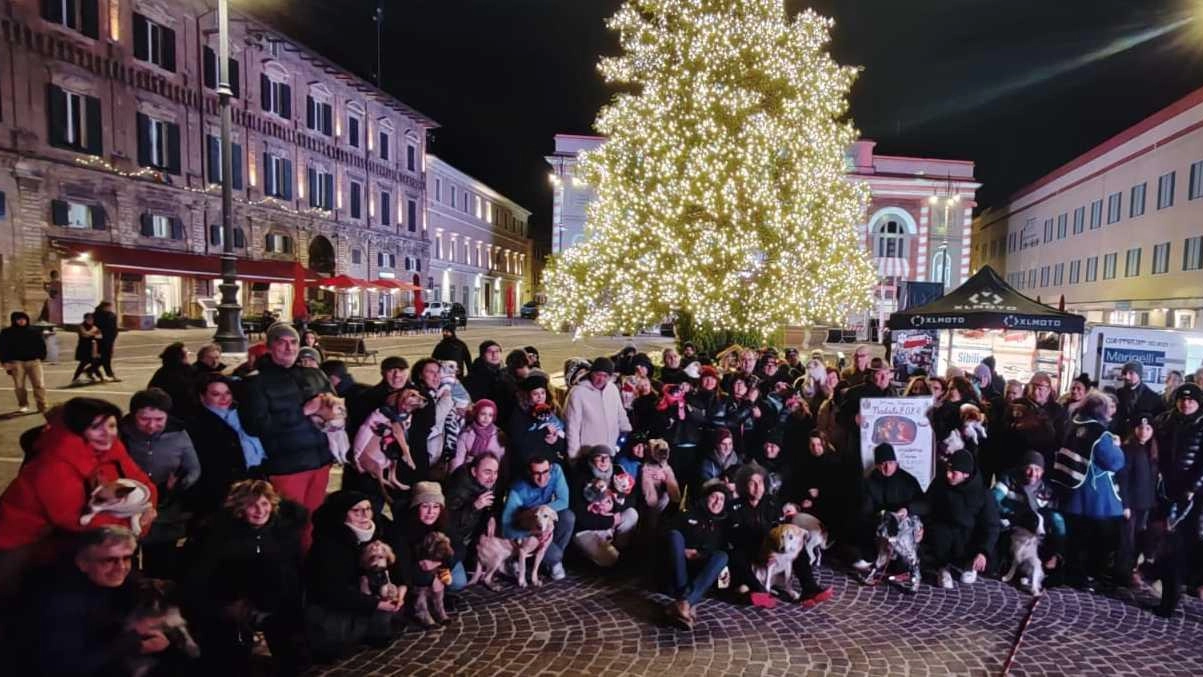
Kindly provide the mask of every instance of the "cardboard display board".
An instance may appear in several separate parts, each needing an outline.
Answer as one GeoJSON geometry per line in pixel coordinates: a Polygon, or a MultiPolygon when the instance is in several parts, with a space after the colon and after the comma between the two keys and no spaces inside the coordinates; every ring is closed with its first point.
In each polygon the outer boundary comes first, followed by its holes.
{"type": "Polygon", "coordinates": [[[866,470],[874,464],[874,449],[879,443],[888,442],[893,445],[900,467],[915,476],[925,491],[933,479],[935,469],[933,433],[927,414],[933,403],[932,397],[910,397],[906,398],[865,398],[861,400],[860,417],[860,432],[862,463],[866,470]]]}

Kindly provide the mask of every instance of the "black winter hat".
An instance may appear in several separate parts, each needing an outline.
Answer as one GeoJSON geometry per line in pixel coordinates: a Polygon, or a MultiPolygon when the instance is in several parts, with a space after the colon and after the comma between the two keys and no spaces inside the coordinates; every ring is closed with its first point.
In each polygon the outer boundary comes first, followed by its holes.
{"type": "Polygon", "coordinates": [[[1021,467],[1026,467],[1032,465],[1038,466],[1043,469],[1046,467],[1046,462],[1043,455],[1039,452],[1034,450],[1029,450],[1023,455],[1021,467]]]}
{"type": "Polygon", "coordinates": [[[637,353],[631,360],[631,364],[632,368],[643,365],[649,375],[654,374],[654,366],[649,356],[645,353],[637,353]]]}
{"type": "Polygon", "coordinates": [[[891,461],[897,461],[895,450],[892,444],[884,442],[874,447],[874,463],[879,464],[891,461]]]}
{"type": "Polygon", "coordinates": [[[519,388],[523,391],[528,393],[536,389],[541,388],[547,390],[549,385],[547,377],[538,373],[532,373],[518,383],[519,388]]]}
{"type": "Polygon", "coordinates": [[[972,454],[966,450],[962,449],[955,452],[949,460],[949,469],[952,470],[967,473],[973,473],[974,463],[972,454]]]}
{"type": "Polygon", "coordinates": [[[595,359],[590,366],[590,373],[597,372],[601,372],[609,374],[615,373],[615,369],[613,361],[607,357],[603,356],[595,359]]]}
{"type": "Polygon", "coordinates": [[[1185,383],[1174,390],[1174,397],[1175,401],[1182,399],[1191,399],[1203,405],[1203,391],[1198,384],[1190,383],[1185,383]]]}

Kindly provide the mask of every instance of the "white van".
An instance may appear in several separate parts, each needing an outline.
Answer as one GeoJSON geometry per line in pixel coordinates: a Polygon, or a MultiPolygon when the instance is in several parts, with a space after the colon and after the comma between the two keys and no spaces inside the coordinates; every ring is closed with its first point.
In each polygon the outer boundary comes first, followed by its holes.
{"type": "Polygon", "coordinates": [[[1087,324],[1082,340],[1081,371],[1086,373],[1102,387],[1109,385],[1117,388],[1122,385],[1120,374],[1123,365],[1131,360],[1143,364],[1143,380],[1153,390],[1159,393],[1164,391],[1167,372],[1174,369],[1188,375],[1203,365],[1203,332],[1163,328],[1137,327],[1117,325],[1087,324]]]}

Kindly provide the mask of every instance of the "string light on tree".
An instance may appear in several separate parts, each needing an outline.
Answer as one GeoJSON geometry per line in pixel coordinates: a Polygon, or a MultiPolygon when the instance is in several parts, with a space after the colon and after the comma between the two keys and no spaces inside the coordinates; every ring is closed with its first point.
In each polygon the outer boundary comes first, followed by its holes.
{"type": "Polygon", "coordinates": [[[676,311],[689,312],[699,326],[765,335],[780,326],[842,321],[850,311],[869,307],[876,278],[856,231],[868,200],[867,188],[846,178],[844,154],[858,134],[846,117],[848,92],[857,70],[836,64],[826,51],[831,21],[809,11],[789,17],[781,0],[628,0],[607,23],[619,35],[623,54],[600,60],[599,69],[607,81],[622,90],[599,114],[594,127],[608,139],[595,150],[583,153],[578,166],[581,179],[595,190],[596,198],[588,207],[584,241],[552,258],[544,275],[549,300],[539,316],[546,327],[574,326],[577,336],[637,331],[676,311]]]}

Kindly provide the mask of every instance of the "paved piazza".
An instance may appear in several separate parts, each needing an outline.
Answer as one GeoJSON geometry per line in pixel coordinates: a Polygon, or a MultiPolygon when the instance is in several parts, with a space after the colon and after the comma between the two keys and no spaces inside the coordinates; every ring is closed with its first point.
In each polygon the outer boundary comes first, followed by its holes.
{"type": "MultiPolygon", "coordinates": [[[[836,586],[837,598],[810,611],[791,604],[767,611],[708,599],[697,610],[698,623],[690,634],[660,623],[659,606],[668,598],[647,592],[635,579],[572,572],[566,580],[536,590],[491,592],[481,587],[469,588],[447,627],[427,632],[411,629],[387,649],[367,651],[311,674],[327,677],[359,675],[576,675],[596,677],[634,675],[999,675],[1033,599],[992,579],[946,591],[926,585],[913,595],[887,587],[867,588],[824,568],[821,580],[836,586]]],[[[1168,622],[1135,607],[1135,600],[1102,597],[1055,587],[1037,605],[1010,673],[1016,675],[1197,675],[1203,672],[1203,605],[1192,599],[1168,622]]]]}

